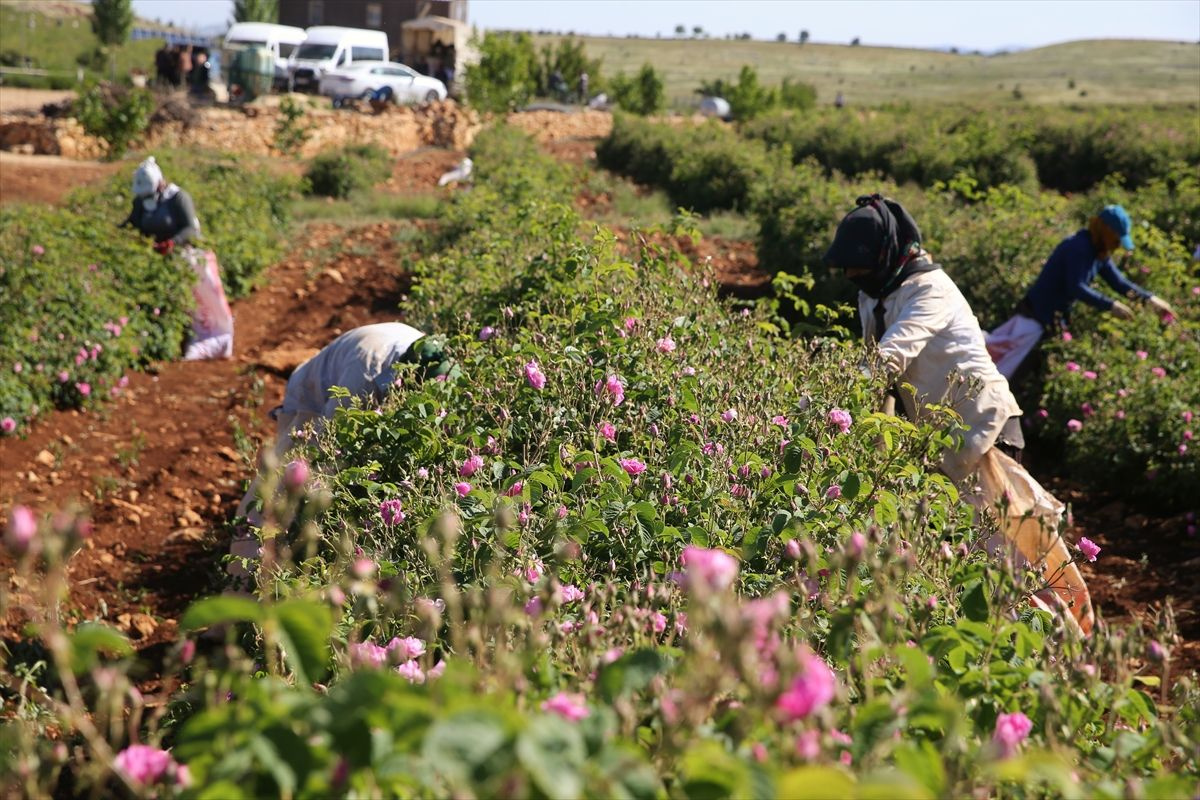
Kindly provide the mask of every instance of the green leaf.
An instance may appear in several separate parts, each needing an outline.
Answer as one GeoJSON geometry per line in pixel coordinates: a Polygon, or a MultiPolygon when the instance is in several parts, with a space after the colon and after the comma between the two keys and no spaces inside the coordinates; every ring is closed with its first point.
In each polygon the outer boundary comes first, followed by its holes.
{"type": "Polygon", "coordinates": [[[668,660],[656,650],[642,649],[625,655],[604,667],[597,679],[597,686],[603,699],[610,702],[622,695],[638,691],[648,686],[655,676],[666,670],[669,665],[668,660]]]}
{"type": "Polygon", "coordinates": [[[784,774],[778,781],[777,796],[791,800],[837,800],[841,798],[853,798],[855,786],[853,779],[842,771],[827,767],[803,767],[784,774]]]}
{"type": "Polygon", "coordinates": [[[586,761],[586,750],[582,736],[578,728],[557,716],[541,716],[533,719],[518,738],[516,746],[517,757],[538,787],[547,797],[576,798],[582,796],[584,788],[582,769],[586,761]]]}
{"type": "Polygon", "coordinates": [[[306,683],[324,678],[329,658],[329,638],[332,632],[333,622],[331,609],[327,605],[309,600],[297,599],[283,602],[273,607],[270,613],[280,623],[282,643],[292,667],[297,673],[297,677],[306,683]]]}
{"type": "Polygon", "coordinates": [[[97,623],[81,623],[70,635],[71,654],[70,658],[72,669],[77,674],[88,671],[95,665],[98,654],[102,652],[122,656],[132,655],[133,649],[124,634],[110,627],[97,623]]]}
{"type": "Polygon", "coordinates": [[[192,604],[185,612],[179,622],[180,629],[185,631],[201,629],[220,624],[242,622],[261,622],[263,615],[262,607],[255,601],[249,598],[230,595],[221,595],[202,599],[192,604]]]}
{"type": "Polygon", "coordinates": [[[292,768],[279,753],[271,740],[261,734],[254,734],[249,741],[249,748],[258,762],[270,773],[279,789],[279,794],[286,797],[293,795],[297,781],[296,775],[292,768]]]}
{"type": "Polygon", "coordinates": [[[424,757],[439,772],[458,782],[467,782],[475,768],[484,763],[506,744],[509,734],[504,719],[497,712],[481,709],[468,709],[453,714],[435,723],[426,737],[423,748],[424,757]]]}
{"type": "Polygon", "coordinates": [[[983,582],[978,579],[967,584],[963,591],[961,601],[963,612],[968,619],[974,622],[984,622],[989,618],[988,601],[983,582]]]}
{"type": "Polygon", "coordinates": [[[936,748],[927,739],[917,743],[909,744],[897,749],[893,755],[897,767],[909,776],[918,781],[935,796],[942,796],[946,781],[945,768],[936,748]]]}
{"type": "Polygon", "coordinates": [[[854,500],[858,495],[861,488],[861,481],[858,475],[852,472],[848,474],[842,485],[842,497],[847,500],[854,500]]]}
{"type": "Polygon", "coordinates": [[[203,787],[196,796],[197,800],[242,800],[250,796],[243,787],[229,780],[223,780],[203,787]]]}
{"type": "Polygon", "coordinates": [[[791,512],[787,510],[779,510],[773,515],[771,527],[773,532],[777,535],[781,533],[786,528],[792,517],[791,512]]]}

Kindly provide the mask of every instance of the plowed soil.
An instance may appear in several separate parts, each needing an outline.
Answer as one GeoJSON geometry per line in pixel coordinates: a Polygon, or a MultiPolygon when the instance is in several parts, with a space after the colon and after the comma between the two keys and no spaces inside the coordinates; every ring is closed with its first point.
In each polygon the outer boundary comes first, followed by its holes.
{"type": "MultiPolygon", "coordinates": [[[[426,223],[397,222],[347,227],[318,222],[305,229],[287,257],[267,271],[259,290],[233,305],[236,321],[236,357],[228,361],[163,363],[153,372],[133,376],[127,393],[97,412],[63,411],[44,416],[23,439],[0,439],[0,515],[19,502],[43,512],[75,502],[89,509],[95,523],[93,537],[70,563],[71,591],[64,608],[68,620],[102,619],[128,632],[139,649],[163,648],[177,637],[177,616],[198,596],[217,590],[220,558],[228,545],[230,517],[252,472],[255,445],[273,434],[265,413],[281,400],[286,377],[294,366],[345,330],[372,322],[403,319],[401,300],[409,285],[407,266],[413,257],[411,229],[426,223]]],[[[1173,648],[1173,674],[1200,666],[1200,611],[1193,577],[1200,564],[1200,538],[1186,536],[1184,517],[1138,517],[1117,501],[1089,498],[1082,490],[1049,475],[1040,475],[1075,509],[1071,541],[1085,534],[1105,548],[1098,562],[1083,566],[1098,608],[1108,620],[1150,620],[1172,596],[1183,641],[1173,648]]],[[[54,202],[70,188],[107,176],[109,166],[74,162],[75,167],[4,157],[0,188],[5,201],[54,202]]],[[[719,284],[741,297],[764,294],[770,278],[757,266],[751,242],[676,241],[694,261],[712,260],[719,284]]],[[[463,153],[430,149],[406,156],[380,189],[397,193],[433,190],[437,178],[460,161],[463,153]]],[[[596,141],[575,138],[546,145],[551,152],[576,163],[588,159],[596,141]]],[[[16,607],[29,600],[31,590],[0,560],[16,607]]],[[[25,612],[13,606],[2,628],[5,639],[20,638],[25,612]]],[[[142,688],[159,688],[151,675],[142,688]]]]}

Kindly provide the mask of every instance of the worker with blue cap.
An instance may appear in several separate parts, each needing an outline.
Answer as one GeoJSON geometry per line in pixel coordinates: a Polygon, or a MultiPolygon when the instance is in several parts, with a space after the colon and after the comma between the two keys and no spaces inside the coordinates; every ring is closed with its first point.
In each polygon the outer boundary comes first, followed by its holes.
{"type": "Polygon", "coordinates": [[[1173,314],[1170,304],[1129,280],[1111,259],[1117,249],[1133,251],[1132,223],[1129,215],[1121,205],[1108,205],[1089,219],[1088,225],[1060,243],[1045,263],[1038,277],[1010,319],[987,336],[988,349],[1000,372],[1011,381],[1046,335],[1069,321],[1071,308],[1077,300],[1122,319],[1132,319],[1132,311],[1125,301],[1149,303],[1164,319],[1173,314]],[[1125,299],[1113,299],[1090,286],[1098,275],[1125,299]]]}

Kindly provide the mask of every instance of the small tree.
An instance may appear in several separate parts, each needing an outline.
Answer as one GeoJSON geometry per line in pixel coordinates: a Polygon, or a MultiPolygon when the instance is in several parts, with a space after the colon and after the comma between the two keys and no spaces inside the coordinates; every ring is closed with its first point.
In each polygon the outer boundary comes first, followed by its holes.
{"type": "Polygon", "coordinates": [[[686,29],[684,25],[679,24],[674,28],[675,35],[680,36],[684,35],[686,33],[686,29]]]}
{"type": "Polygon", "coordinates": [[[277,23],[279,18],[278,0],[235,0],[233,22],[260,22],[277,23]]]}
{"type": "Polygon", "coordinates": [[[744,65],[741,69],[737,83],[728,87],[725,97],[730,105],[730,115],[737,120],[746,120],[751,119],[778,104],[778,95],[776,91],[760,84],[756,70],[748,65],[744,65]]]}
{"type": "Polygon", "coordinates": [[[476,45],[480,54],[478,62],[467,66],[465,80],[468,100],[473,106],[488,111],[505,111],[525,103],[537,91],[538,54],[531,37],[526,33],[488,32],[476,45]]]}
{"type": "Polygon", "coordinates": [[[777,34],[776,39],[777,42],[782,43],[786,42],[787,38],[786,33],[781,32],[777,34]]]}
{"type": "Polygon", "coordinates": [[[662,110],[665,106],[665,93],[663,80],[649,63],[643,65],[637,74],[631,78],[621,73],[608,81],[615,103],[624,110],[641,115],[650,115],[662,110]]]}
{"type": "Polygon", "coordinates": [[[697,25],[692,27],[693,37],[699,38],[703,33],[703,26],[697,25]]]}
{"type": "Polygon", "coordinates": [[[853,46],[859,46],[860,44],[860,39],[859,37],[855,37],[851,40],[850,45],[853,46]]]}
{"type": "Polygon", "coordinates": [[[133,25],[134,17],[130,0],[94,0],[92,7],[92,28],[100,43],[102,50],[107,52],[110,62],[111,77],[115,78],[115,56],[114,47],[124,44],[128,38],[133,25]]]}
{"type": "Polygon", "coordinates": [[[799,44],[803,45],[807,43],[810,35],[808,30],[801,30],[799,37],[799,44]]]}

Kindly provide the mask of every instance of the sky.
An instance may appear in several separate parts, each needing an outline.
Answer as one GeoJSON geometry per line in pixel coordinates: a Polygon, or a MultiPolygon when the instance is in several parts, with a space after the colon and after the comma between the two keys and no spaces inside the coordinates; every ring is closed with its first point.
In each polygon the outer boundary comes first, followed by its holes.
{"type": "MultiPolygon", "coordinates": [[[[469,21],[483,29],[517,29],[567,31],[597,35],[673,36],[676,25],[701,26],[713,36],[747,32],[760,39],[772,39],[782,32],[795,41],[801,29],[808,29],[813,42],[846,43],[857,36],[864,45],[947,47],[989,51],[1012,47],[1034,47],[1063,41],[1097,38],[1138,38],[1200,42],[1200,0],[883,0],[469,0],[469,21]]],[[[225,24],[232,15],[232,0],[132,0],[137,14],[208,30],[225,24]]]]}

